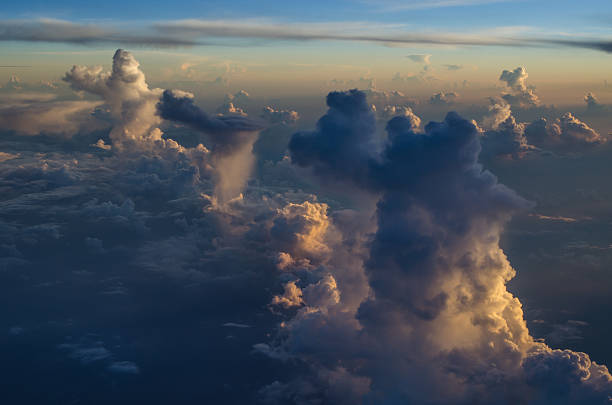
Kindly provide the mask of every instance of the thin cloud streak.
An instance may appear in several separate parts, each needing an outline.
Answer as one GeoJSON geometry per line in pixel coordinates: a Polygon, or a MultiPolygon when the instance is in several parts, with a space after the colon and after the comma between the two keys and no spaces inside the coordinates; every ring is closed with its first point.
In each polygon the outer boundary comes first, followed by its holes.
{"type": "Polygon", "coordinates": [[[86,45],[96,43],[114,43],[132,45],[171,46],[186,46],[197,45],[193,41],[145,32],[131,32],[124,30],[104,28],[98,25],[73,23],[69,21],[50,19],[36,19],[34,20],[0,20],[0,41],[41,42],[64,43],[86,45]]]}
{"type": "Polygon", "coordinates": [[[421,1],[395,1],[397,0],[379,1],[375,2],[365,0],[363,3],[378,7],[380,11],[388,11],[411,10],[436,8],[459,7],[474,6],[510,2],[514,0],[443,0],[421,1]]]}
{"type": "Polygon", "coordinates": [[[270,21],[200,20],[195,19],[160,21],[131,30],[126,30],[118,27],[106,28],[92,24],[80,24],[62,20],[39,19],[35,20],[0,20],[0,41],[41,42],[66,43],[84,45],[99,43],[112,43],[139,46],[157,46],[164,47],[218,45],[237,45],[216,39],[286,41],[340,41],[377,43],[385,45],[481,46],[540,47],[561,46],[597,50],[612,54],[612,40],[592,39],[573,40],[561,38],[516,36],[506,35],[499,36],[481,33],[466,34],[462,33],[425,34],[402,30],[402,26],[394,25],[379,25],[361,22],[325,23],[281,23],[270,21]]]}

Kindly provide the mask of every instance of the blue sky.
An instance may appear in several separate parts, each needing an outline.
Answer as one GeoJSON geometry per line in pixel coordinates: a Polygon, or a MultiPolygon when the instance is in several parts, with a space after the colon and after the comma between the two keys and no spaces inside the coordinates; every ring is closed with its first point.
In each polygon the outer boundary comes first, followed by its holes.
{"type": "Polygon", "coordinates": [[[251,18],[269,17],[286,21],[374,21],[407,24],[425,27],[443,27],[447,29],[455,29],[515,25],[526,25],[562,31],[589,31],[607,28],[606,17],[612,13],[612,3],[604,0],[589,1],[586,8],[582,2],[564,0],[552,1],[511,0],[507,1],[399,1],[395,0],[385,1],[360,0],[291,2],[275,0],[256,1],[238,0],[230,2],[218,0],[202,1],[189,0],[179,3],[158,0],[125,2],[114,0],[96,3],[71,0],[49,1],[7,2],[0,14],[3,19],[44,17],[78,21],[93,20],[97,21],[110,20],[114,22],[160,20],[190,18],[216,19],[251,18]]]}

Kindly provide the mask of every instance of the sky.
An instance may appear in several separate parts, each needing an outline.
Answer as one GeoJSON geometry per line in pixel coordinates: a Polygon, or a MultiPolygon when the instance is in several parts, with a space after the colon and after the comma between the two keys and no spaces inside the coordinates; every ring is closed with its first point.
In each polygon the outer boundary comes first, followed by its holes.
{"type": "Polygon", "coordinates": [[[237,1],[121,2],[112,0],[104,3],[22,1],[3,5],[0,14],[0,357],[0,390],[6,403],[95,404],[123,403],[324,405],[328,404],[527,405],[611,404],[612,392],[610,325],[612,278],[612,187],[609,180],[612,157],[612,39],[609,1],[363,0],[324,2],[237,1]]]}
{"type": "Polygon", "coordinates": [[[163,2],[141,3],[108,2],[98,6],[68,1],[11,3],[0,12],[3,28],[1,48],[8,64],[32,66],[19,71],[20,75],[35,80],[48,80],[63,73],[66,55],[75,55],[74,60],[80,63],[109,64],[104,55],[113,49],[113,41],[142,50],[141,63],[151,65],[149,76],[152,80],[184,79],[185,73],[179,67],[198,63],[202,78],[213,80],[220,74],[234,75],[241,85],[258,82],[262,93],[276,86],[283,88],[320,89],[324,83],[339,77],[373,77],[381,88],[392,87],[391,79],[397,74],[405,76],[419,75],[420,67],[404,57],[409,54],[432,54],[430,72],[438,81],[437,86],[451,86],[458,81],[468,80],[480,86],[493,86],[500,70],[516,60],[520,54],[521,64],[529,68],[533,84],[541,87],[549,101],[556,104],[570,102],[555,91],[561,85],[565,91],[577,91],[568,87],[578,84],[598,90],[608,78],[607,55],[599,49],[609,42],[609,2],[591,1],[588,8],[571,1],[526,1],[389,1],[377,2],[361,1],[315,2],[286,4],[273,1],[253,2],[182,2],[175,7],[163,2]],[[222,72],[218,66],[231,63],[239,72],[222,72]],[[569,75],[575,78],[569,84],[566,79],[569,75]],[[567,41],[564,46],[553,41],[567,41]]]}

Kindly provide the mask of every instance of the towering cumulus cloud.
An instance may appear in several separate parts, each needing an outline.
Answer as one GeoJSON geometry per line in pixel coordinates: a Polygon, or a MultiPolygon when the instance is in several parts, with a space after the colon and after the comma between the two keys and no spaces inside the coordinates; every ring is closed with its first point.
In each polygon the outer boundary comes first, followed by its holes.
{"type": "Polygon", "coordinates": [[[186,125],[200,132],[207,137],[208,142],[213,148],[217,178],[215,195],[221,203],[238,196],[237,195],[244,185],[253,164],[252,148],[258,132],[262,129],[262,125],[241,115],[216,116],[212,117],[195,105],[192,94],[180,91],[165,90],[157,106],[158,113],[162,118],[186,125]]]}
{"type": "MultiPolygon", "coordinates": [[[[586,354],[553,349],[531,338],[523,317],[521,303],[505,287],[515,273],[498,244],[504,225],[515,212],[526,209],[531,204],[506,187],[479,164],[480,138],[478,127],[451,111],[442,122],[430,122],[418,133],[409,117],[397,116],[387,123],[388,141],[380,153],[375,152],[375,118],[362,91],[331,92],[327,99],[329,109],[312,132],[295,133],[289,145],[294,164],[313,168],[315,174],[370,193],[378,199],[375,231],[352,260],[332,265],[335,254],[343,255],[350,239],[356,253],[354,231],[347,232],[346,222],[331,215],[329,227],[318,227],[318,242],[330,240],[324,236],[328,229],[343,234],[328,242],[329,250],[317,248],[318,262],[329,274],[312,279],[302,265],[278,302],[301,307],[284,326],[276,344],[259,348],[273,357],[301,359],[310,372],[286,383],[275,382],[261,391],[266,401],[284,403],[475,404],[608,404],[612,393],[612,378],[606,368],[591,361],[586,354]],[[347,273],[362,275],[367,286],[356,296],[347,273]]],[[[314,253],[301,249],[302,260],[312,264],[314,253]]],[[[289,271],[294,261],[283,257],[283,273],[289,271]]],[[[293,229],[296,235],[309,232],[293,229]]]]}
{"type": "MultiPolygon", "coordinates": [[[[210,116],[194,104],[193,94],[176,90],[150,89],[138,61],[127,51],[120,49],[114,53],[112,71],[106,72],[100,67],[74,66],[63,78],[75,90],[100,96],[108,107],[114,124],[109,135],[113,145],[106,145],[103,140],[99,140],[96,146],[107,150],[111,147],[121,153],[139,153],[147,151],[159,156],[175,157],[178,153],[190,161],[190,165],[198,168],[199,174],[203,175],[209,171],[214,178],[215,196],[219,202],[224,202],[239,195],[249,174],[253,161],[251,150],[258,131],[262,128],[261,124],[240,115],[218,116],[210,116]],[[194,148],[185,148],[173,140],[163,137],[163,132],[157,127],[162,123],[162,119],[170,120],[191,127],[205,135],[198,146],[194,148]]],[[[244,91],[233,97],[247,95],[244,91]]]]}
{"type": "Polygon", "coordinates": [[[527,70],[523,67],[518,67],[512,71],[504,70],[501,74],[499,80],[504,82],[511,91],[511,93],[504,94],[502,97],[510,104],[523,107],[536,106],[540,104],[539,98],[535,93],[532,87],[527,86],[526,81],[528,77],[527,70]]]}
{"type": "Polygon", "coordinates": [[[150,89],[138,62],[132,54],[119,48],[113,56],[112,72],[103,71],[102,67],[74,66],[64,77],[64,81],[68,82],[73,89],[94,94],[103,98],[110,108],[114,123],[110,136],[116,148],[122,148],[129,144],[140,144],[161,139],[161,132],[157,127],[160,122],[155,107],[161,93],[162,89],[150,89]]]}

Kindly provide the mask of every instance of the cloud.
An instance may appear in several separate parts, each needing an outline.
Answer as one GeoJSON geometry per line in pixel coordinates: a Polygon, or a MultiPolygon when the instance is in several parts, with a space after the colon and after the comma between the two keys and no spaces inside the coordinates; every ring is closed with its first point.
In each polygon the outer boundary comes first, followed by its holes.
{"type": "Polygon", "coordinates": [[[85,45],[104,43],[135,46],[200,46],[213,44],[218,45],[223,43],[222,39],[263,39],[273,41],[304,41],[309,40],[334,41],[371,42],[387,45],[408,45],[501,46],[528,47],[539,46],[558,46],[598,50],[609,53],[612,49],[610,41],[598,39],[587,39],[581,40],[558,38],[553,36],[521,37],[498,37],[476,33],[472,34],[451,33],[433,34],[426,34],[398,29],[396,25],[373,27],[370,23],[356,22],[343,22],[338,29],[339,23],[296,23],[290,24],[273,21],[215,20],[199,20],[193,19],[160,21],[134,29],[121,26],[108,27],[92,24],[83,24],[56,19],[42,18],[40,19],[16,19],[0,21],[0,41],[41,42],[67,43],[85,45]]]}
{"type": "MultiPolygon", "coordinates": [[[[7,326],[18,324],[28,329],[21,337],[7,337],[9,344],[38,335],[42,343],[31,341],[27,352],[15,352],[16,359],[57,371],[55,392],[73,389],[64,376],[78,374],[87,388],[80,398],[122,399],[127,391],[111,389],[118,378],[138,378],[153,388],[161,377],[164,381],[162,391],[137,392],[139,398],[158,400],[167,391],[202,392],[204,402],[338,403],[427,403],[431,404],[502,403],[604,403],[610,392],[610,373],[581,352],[555,351],[531,338],[523,320],[521,304],[505,287],[515,273],[499,244],[502,230],[512,214],[532,206],[502,184],[478,163],[482,134],[473,123],[452,112],[442,121],[421,126],[400,95],[389,106],[386,138],[379,133],[384,108],[374,111],[365,91],[331,92],[327,99],[329,109],[314,129],[294,134],[289,144],[293,167],[286,158],[261,169],[275,171],[273,181],[263,175],[225,195],[223,204],[214,204],[214,193],[226,180],[244,179],[244,171],[233,171],[251,157],[252,132],[225,149],[226,135],[246,127],[244,116],[235,127],[200,109],[192,95],[169,90],[169,109],[179,120],[164,122],[148,113],[151,104],[164,103],[163,91],[149,88],[139,67],[128,58],[116,64],[118,73],[100,71],[76,80],[106,103],[116,136],[82,140],[85,152],[60,142],[42,142],[36,137],[2,137],[0,159],[0,265],[7,280],[3,293],[28,301],[27,312],[16,310],[7,326]],[[44,342],[66,335],[59,362],[55,347],[44,342]],[[169,136],[194,136],[193,148],[181,145],[169,136]],[[142,137],[130,138],[122,129],[141,128],[142,137]],[[228,328],[240,328],[240,339],[226,339],[228,328]],[[124,328],[126,302],[130,309],[130,328],[124,328]],[[108,336],[89,334],[83,339],[85,326],[108,336]],[[155,128],[165,128],[165,135],[148,136],[155,128]],[[207,375],[190,380],[196,368],[207,375]],[[23,286],[15,296],[13,280],[23,286]],[[128,343],[117,335],[130,334],[128,343]]],[[[499,131],[509,117],[490,120],[499,131]]],[[[500,107],[491,114],[511,114],[500,107]]],[[[288,132],[291,128],[278,125],[273,129],[288,132]]]]}
{"type": "Polygon", "coordinates": [[[87,365],[89,364],[107,360],[112,357],[112,353],[103,346],[101,342],[93,342],[91,343],[76,343],[78,344],[67,343],[59,345],[59,349],[65,350],[69,351],[69,356],[74,359],[79,360],[82,364],[87,365]]]}
{"type": "Polygon", "coordinates": [[[411,55],[405,56],[412,61],[418,63],[422,63],[428,65],[431,63],[430,59],[432,55],[428,54],[413,54],[411,55]]]}
{"type": "Polygon", "coordinates": [[[82,24],[56,19],[41,18],[30,20],[0,20],[0,41],[43,42],[66,43],[85,45],[96,43],[105,43],[135,45],[170,46],[182,46],[195,45],[196,42],[185,39],[145,31],[141,33],[131,32],[121,29],[104,28],[98,25],[90,24],[82,24]]]}
{"type": "Polygon", "coordinates": [[[106,124],[98,120],[91,114],[96,107],[100,106],[101,102],[85,101],[35,101],[31,102],[7,103],[0,106],[0,125],[3,129],[28,135],[49,134],[58,134],[70,136],[82,131],[90,132],[96,129],[104,128],[106,124]]]}
{"type": "Polygon", "coordinates": [[[200,132],[206,136],[212,148],[216,177],[215,197],[221,204],[239,196],[240,191],[244,186],[252,168],[253,162],[252,148],[259,132],[263,127],[260,123],[238,114],[211,117],[207,113],[196,106],[190,93],[166,90],[157,104],[157,110],[160,117],[188,126],[200,132]]]}
{"type": "Polygon", "coordinates": [[[275,124],[278,123],[288,125],[296,123],[300,117],[298,112],[294,110],[284,109],[276,109],[270,106],[264,106],[262,112],[261,117],[268,122],[275,124]]]}
{"type": "Polygon", "coordinates": [[[225,323],[221,326],[227,327],[238,328],[251,328],[251,326],[249,325],[237,323],[231,322],[227,322],[229,323],[225,323]]]}
{"type": "Polygon", "coordinates": [[[382,117],[386,119],[390,119],[396,116],[401,116],[405,117],[409,119],[413,128],[418,128],[421,124],[421,119],[415,114],[409,106],[401,105],[388,105],[384,107],[382,113],[382,117]]]}
{"type": "Polygon", "coordinates": [[[19,155],[5,152],[0,152],[0,163],[3,162],[19,157],[19,155]]]}
{"type": "Polygon", "coordinates": [[[108,366],[108,370],[114,373],[121,374],[140,374],[140,368],[134,363],[130,361],[119,361],[115,362],[108,366]]]}
{"type": "Polygon", "coordinates": [[[261,124],[248,118],[240,116],[210,116],[205,112],[195,105],[192,94],[174,90],[165,90],[157,106],[157,110],[162,118],[180,123],[186,125],[211,136],[214,146],[220,148],[229,147],[235,143],[237,139],[246,136],[262,129],[261,124]]]}
{"type": "MultiPolygon", "coordinates": [[[[416,132],[409,117],[394,117],[387,124],[388,140],[380,152],[371,147],[376,138],[373,114],[362,92],[353,90],[345,93],[331,92],[327,99],[329,110],[318,122],[316,131],[294,133],[289,145],[292,161],[298,165],[312,168],[321,181],[340,183],[378,195],[376,208],[377,228],[366,244],[363,265],[371,290],[353,310],[344,307],[344,294],[351,292],[341,282],[328,284],[327,299],[310,298],[305,291],[323,283],[324,277],[313,283],[298,272],[292,273],[309,287],[300,287],[302,306],[289,322],[284,322],[276,346],[268,346],[268,353],[275,358],[293,357],[309,365],[310,371],[285,384],[274,383],[266,388],[285,396],[304,397],[304,386],[321,402],[331,401],[325,394],[331,379],[317,377],[341,364],[346,375],[363,379],[364,383],[352,392],[356,396],[339,403],[352,403],[374,398],[380,403],[407,402],[439,404],[529,402],[582,401],[604,404],[612,388],[612,378],[606,368],[593,363],[585,353],[553,350],[531,338],[524,320],[520,302],[506,288],[506,283],[516,275],[498,243],[504,226],[514,213],[527,209],[532,205],[503,185],[478,163],[481,136],[478,127],[454,113],[448,113],[443,122],[429,122],[422,133],[416,132]]],[[[510,116],[498,126],[498,130],[519,125],[510,116]]],[[[323,270],[335,279],[336,267],[326,265],[323,270]]],[[[340,248],[327,252],[322,263],[327,263],[340,248]]]]}
{"type": "Polygon", "coordinates": [[[535,93],[533,88],[528,87],[526,84],[526,80],[528,76],[525,67],[518,67],[512,71],[504,70],[501,74],[499,80],[504,82],[511,91],[512,89],[512,93],[505,94],[501,97],[511,105],[515,105],[523,107],[528,106],[536,106],[540,104],[539,99],[535,93]]]}
{"type": "Polygon", "coordinates": [[[605,111],[607,109],[605,105],[601,104],[597,98],[592,92],[589,92],[585,95],[584,100],[587,105],[587,112],[596,113],[605,111]]]}
{"type": "Polygon", "coordinates": [[[577,148],[591,147],[603,144],[607,142],[607,137],[603,136],[573,115],[572,113],[568,112],[554,121],[550,122],[543,118],[538,119],[528,124],[525,129],[525,134],[530,143],[540,148],[556,150],[555,149],[570,151],[573,148],[577,148]]]}
{"type": "Polygon", "coordinates": [[[234,94],[226,94],[226,101],[232,101],[236,103],[243,103],[250,100],[251,98],[249,94],[249,93],[244,90],[240,90],[234,94]]]}
{"type": "Polygon", "coordinates": [[[244,110],[240,108],[235,106],[233,102],[226,102],[221,106],[217,109],[217,113],[222,116],[225,115],[231,115],[246,116],[248,115],[244,110]]]}
{"type": "Polygon", "coordinates": [[[431,96],[429,100],[429,103],[433,105],[446,105],[453,104],[456,100],[458,98],[458,94],[455,92],[438,92],[431,96]]]}
{"type": "Polygon", "coordinates": [[[443,65],[447,70],[451,71],[455,71],[463,69],[463,65],[451,64],[446,64],[444,65],[443,65]]]}
{"type": "Polygon", "coordinates": [[[73,66],[71,70],[65,74],[63,80],[70,84],[71,88],[77,91],[84,91],[101,97],[110,109],[113,125],[110,135],[113,145],[118,148],[141,146],[161,140],[161,132],[157,126],[161,121],[156,113],[156,106],[162,91],[161,89],[150,89],[138,62],[132,54],[119,48],[113,56],[113,66],[111,72],[106,72],[99,66],[73,66]]]}
{"type": "Polygon", "coordinates": [[[510,105],[504,102],[498,102],[492,101],[487,115],[483,119],[482,123],[485,128],[490,129],[497,129],[502,122],[506,121],[510,117],[512,113],[510,105]]]}
{"type": "Polygon", "coordinates": [[[344,178],[348,176],[358,178],[362,177],[364,168],[362,162],[369,157],[374,145],[369,135],[374,131],[376,124],[375,116],[366,100],[366,93],[354,90],[347,92],[330,92],[327,97],[328,113],[317,122],[317,129],[312,132],[299,132],[293,135],[290,141],[289,146],[292,162],[300,166],[309,166],[319,173],[344,178]]]}
{"type": "Polygon", "coordinates": [[[302,290],[293,282],[289,282],[284,285],[284,293],[281,295],[274,296],[271,303],[273,305],[281,306],[285,308],[299,307],[303,304],[302,295],[302,290]]]}
{"type": "Polygon", "coordinates": [[[405,1],[401,2],[394,0],[383,0],[385,1],[371,3],[381,7],[385,10],[390,11],[434,8],[457,7],[462,7],[507,2],[512,0],[436,0],[424,2],[425,1],[405,1]]]}
{"type": "Polygon", "coordinates": [[[525,156],[529,151],[544,150],[556,152],[579,152],[607,142],[607,137],[603,136],[569,112],[551,122],[542,117],[531,122],[517,122],[513,115],[509,104],[499,100],[491,100],[492,104],[489,108],[489,114],[484,117],[482,122],[485,129],[482,134],[483,156],[509,156],[515,159],[525,156]]]}
{"type": "Polygon", "coordinates": [[[8,81],[2,88],[6,90],[18,90],[22,89],[22,84],[21,80],[18,76],[14,75],[11,75],[8,81]]]}
{"type": "Polygon", "coordinates": [[[525,136],[525,124],[516,122],[515,118],[510,114],[507,119],[495,126],[495,129],[488,130],[483,135],[482,143],[483,147],[483,155],[504,156],[508,156],[518,160],[530,151],[536,149],[530,144],[525,136]]]}

